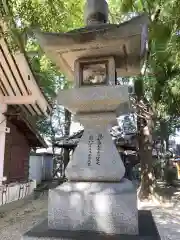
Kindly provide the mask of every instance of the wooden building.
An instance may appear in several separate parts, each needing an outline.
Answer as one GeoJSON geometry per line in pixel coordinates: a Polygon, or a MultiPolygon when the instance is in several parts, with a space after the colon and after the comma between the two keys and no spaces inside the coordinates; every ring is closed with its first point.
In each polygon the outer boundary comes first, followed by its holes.
{"type": "MultiPolygon", "coordinates": [[[[46,147],[46,144],[36,129],[35,120],[39,116],[43,115],[48,116],[51,110],[51,107],[36,81],[26,56],[24,51],[12,53],[5,38],[0,34],[0,185],[4,182],[8,182],[25,181],[28,179],[30,148],[46,147]]],[[[1,26],[1,32],[3,31],[1,26]]]]}
{"type": "Polygon", "coordinates": [[[6,183],[7,182],[21,181],[28,180],[29,172],[29,162],[30,152],[31,148],[46,147],[46,143],[39,134],[36,129],[33,123],[33,120],[28,120],[27,117],[23,111],[19,109],[19,115],[14,114],[17,112],[18,108],[10,105],[7,110],[6,116],[7,120],[7,126],[11,132],[6,134],[5,142],[4,165],[4,175],[7,179],[6,183]]]}

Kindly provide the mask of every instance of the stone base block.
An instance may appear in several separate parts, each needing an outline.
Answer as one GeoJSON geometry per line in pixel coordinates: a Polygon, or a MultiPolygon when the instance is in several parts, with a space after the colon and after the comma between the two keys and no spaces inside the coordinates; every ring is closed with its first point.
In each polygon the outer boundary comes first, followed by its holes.
{"type": "Polygon", "coordinates": [[[48,221],[46,220],[37,226],[27,233],[22,237],[22,240],[75,240],[161,240],[155,224],[153,220],[152,215],[150,211],[143,211],[142,210],[138,212],[139,218],[139,235],[133,236],[135,235],[106,235],[101,233],[84,231],[66,231],[48,230],[48,221]]]}
{"type": "Polygon", "coordinates": [[[48,217],[48,225],[49,229],[57,230],[80,231],[90,231],[101,232],[105,234],[123,234],[138,235],[138,218],[137,201],[136,192],[132,183],[128,179],[123,179],[120,183],[75,182],[68,182],[49,192],[48,217]]]}

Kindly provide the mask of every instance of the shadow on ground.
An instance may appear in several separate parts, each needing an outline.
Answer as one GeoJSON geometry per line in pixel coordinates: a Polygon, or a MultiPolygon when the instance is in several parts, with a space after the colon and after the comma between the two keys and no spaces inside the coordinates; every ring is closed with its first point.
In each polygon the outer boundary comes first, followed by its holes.
{"type": "Polygon", "coordinates": [[[156,223],[161,239],[166,240],[176,240],[180,239],[180,203],[178,200],[177,202],[173,202],[164,204],[148,203],[141,204],[140,209],[146,210],[150,210],[152,212],[153,218],[156,223]]]}

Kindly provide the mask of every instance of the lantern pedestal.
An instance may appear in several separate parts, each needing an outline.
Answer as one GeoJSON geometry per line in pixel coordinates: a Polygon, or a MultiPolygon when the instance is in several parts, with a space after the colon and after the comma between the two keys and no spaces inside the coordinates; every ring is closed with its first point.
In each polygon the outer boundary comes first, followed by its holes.
{"type": "Polygon", "coordinates": [[[108,235],[123,234],[138,235],[138,219],[137,200],[136,192],[131,182],[127,179],[123,179],[125,171],[124,165],[107,129],[108,124],[116,118],[115,112],[106,112],[102,113],[95,113],[78,114],[74,117],[83,124],[85,129],[82,137],[78,145],[73,154],[72,159],[68,165],[66,175],[69,181],[49,192],[48,223],[49,229],[58,230],[80,231],[101,232],[108,235]]]}
{"type": "Polygon", "coordinates": [[[131,182],[125,178],[121,182],[117,183],[84,182],[68,182],[49,192],[48,222],[49,229],[59,230],[80,231],[98,232],[109,235],[121,234],[138,235],[138,215],[136,197],[136,192],[131,182]]]}
{"type": "MultiPolygon", "coordinates": [[[[123,178],[125,171],[124,165],[107,129],[108,124],[115,119],[115,112],[103,112],[105,113],[77,114],[75,118],[81,122],[85,128],[84,133],[77,147],[67,168],[67,175],[69,182],[65,183],[53,190],[49,190],[48,215],[48,228],[50,232],[54,231],[58,231],[59,235],[57,239],[72,239],[61,237],[61,231],[68,231],[73,232],[84,231],[87,233],[84,239],[91,233],[102,234],[106,237],[119,235],[138,236],[138,220],[137,199],[136,192],[131,181],[123,178]]],[[[27,233],[23,239],[31,239],[27,233]]],[[[51,239],[50,237],[43,239],[51,239]]],[[[74,239],[80,239],[78,237],[74,239]]]]}

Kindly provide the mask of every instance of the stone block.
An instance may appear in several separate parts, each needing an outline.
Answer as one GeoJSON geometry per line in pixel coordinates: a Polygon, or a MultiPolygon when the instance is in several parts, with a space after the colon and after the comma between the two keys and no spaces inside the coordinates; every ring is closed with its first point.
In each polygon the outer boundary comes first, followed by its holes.
{"type": "Polygon", "coordinates": [[[47,219],[33,228],[33,229],[26,233],[22,238],[22,240],[53,240],[86,240],[118,240],[159,240],[161,239],[159,235],[158,231],[152,216],[151,212],[146,210],[140,210],[139,212],[138,210],[139,228],[139,235],[127,235],[129,234],[123,235],[119,234],[115,235],[109,235],[95,232],[91,231],[92,232],[86,231],[75,231],[59,230],[61,231],[53,230],[49,230],[48,227],[48,223],[47,219]]]}
{"type": "Polygon", "coordinates": [[[12,201],[17,201],[19,198],[19,185],[15,183],[16,184],[10,184],[7,189],[8,195],[8,202],[6,203],[14,202],[12,201]]]}
{"type": "Polygon", "coordinates": [[[84,134],[81,138],[79,143],[73,154],[72,159],[69,163],[66,170],[66,174],[67,178],[71,181],[87,181],[91,182],[92,181],[96,182],[100,181],[104,182],[109,181],[115,181],[119,182],[124,176],[125,170],[124,166],[118,151],[115,145],[112,140],[111,136],[107,129],[99,127],[96,131],[90,130],[84,130],[84,134]]]}
{"type": "Polygon", "coordinates": [[[37,185],[36,180],[32,180],[30,181],[29,182],[29,190],[28,194],[34,193],[33,192],[37,185]]]}
{"type": "Polygon", "coordinates": [[[78,230],[101,232],[107,234],[123,234],[138,235],[138,218],[137,201],[136,192],[131,182],[124,178],[120,183],[82,182],[67,182],[53,190],[50,190],[49,194],[48,215],[48,225],[50,229],[59,230],[80,231],[78,230]]]}

